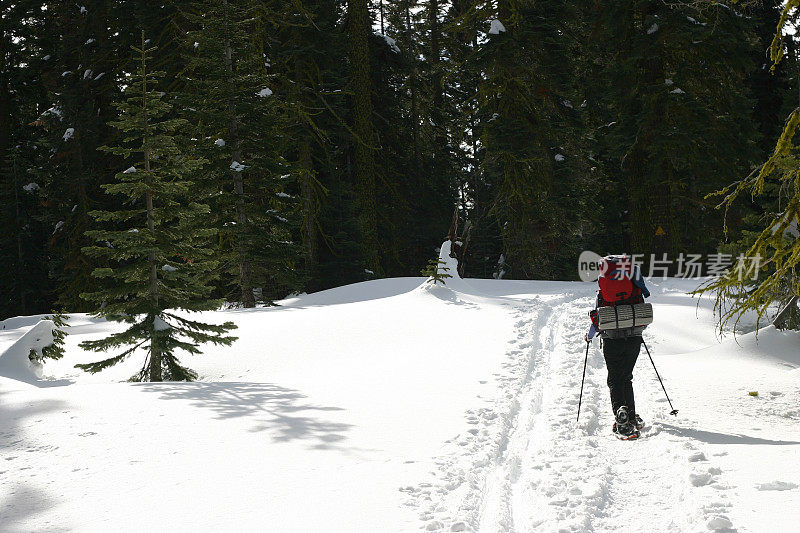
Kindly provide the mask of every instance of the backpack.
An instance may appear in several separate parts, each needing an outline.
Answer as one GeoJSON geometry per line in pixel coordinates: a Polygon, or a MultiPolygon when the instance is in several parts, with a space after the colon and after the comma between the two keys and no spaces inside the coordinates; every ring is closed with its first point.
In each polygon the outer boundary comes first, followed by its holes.
{"type": "Polygon", "coordinates": [[[599,289],[595,309],[589,313],[593,323],[603,338],[624,338],[641,335],[646,325],[652,323],[653,313],[651,304],[643,302],[650,294],[645,285],[638,268],[625,256],[606,256],[601,263],[600,276],[598,280],[599,289]]]}
{"type": "Polygon", "coordinates": [[[601,261],[600,277],[598,279],[599,290],[598,299],[598,308],[610,305],[643,303],[641,288],[634,284],[633,278],[638,277],[638,270],[626,256],[608,256],[601,261]]]}

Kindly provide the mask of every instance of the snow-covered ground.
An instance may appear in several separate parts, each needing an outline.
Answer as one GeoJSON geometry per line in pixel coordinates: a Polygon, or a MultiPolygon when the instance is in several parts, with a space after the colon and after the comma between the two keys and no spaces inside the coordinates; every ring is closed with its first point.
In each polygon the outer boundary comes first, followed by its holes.
{"type": "MultiPolygon", "coordinates": [[[[798,531],[800,508],[800,334],[767,329],[737,337],[716,338],[711,303],[686,296],[696,283],[680,280],[651,282],[656,320],[645,337],[678,414],[673,418],[644,349],[634,372],[638,409],[648,423],[643,439],[626,443],[613,438],[604,364],[597,342],[591,346],[580,423],[575,422],[585,345],[582,339],[595,289],[590,283],[450,279],[446,287],[421,287],[422,277],[367,282],[286,300],[281,307],[206,313],[204,320],[236,322],[238,342],[183,361],[201,374],[199,383],[124,383],[142,364],[138,358],[93,376],[72,367],[99,358],[76,347],[80,341],[99,338],[118,327],[84,315],[72,315],[65,359],[44,364],[44,379],[0,377],[0,530],[4,532],[51,531],[309,531],[330,532],[485,531],[798,531]]],[[[0,360],[25,348],[23,337],[42,317],[21,317],[4,321],[0,336],[0,360]]]]}

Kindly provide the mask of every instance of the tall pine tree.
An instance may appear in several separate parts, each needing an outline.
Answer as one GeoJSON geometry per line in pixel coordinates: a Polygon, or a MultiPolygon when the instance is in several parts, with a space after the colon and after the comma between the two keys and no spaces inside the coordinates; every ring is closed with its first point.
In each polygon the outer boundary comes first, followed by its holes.
{"type": "Polygon", "coordinates": [[[286,123],[286,108],[276,90],[275,78],[267,72],[270,62],[266,49],[252,36],[261,22],[274,16],[272,12],[259,12],[257,2],[223,2],[194,2],[184,14],[191,28],[187,35],[188,59],[185,112],[195,131],[197,142],[196,151],[211,163],[205,167],[205,184],[211,195],[212,213],[219,231],[218,257],[227,282],[236,287],[234,300],[240,300],[245,308],[255,306],[254,288],[263,288],[266,301],[299,288],[302,268],[302,247],[294,242],[297,232],[300,204],[298,199],[297,174],[285,157],[289,140],[283,132],[286,123]]]}

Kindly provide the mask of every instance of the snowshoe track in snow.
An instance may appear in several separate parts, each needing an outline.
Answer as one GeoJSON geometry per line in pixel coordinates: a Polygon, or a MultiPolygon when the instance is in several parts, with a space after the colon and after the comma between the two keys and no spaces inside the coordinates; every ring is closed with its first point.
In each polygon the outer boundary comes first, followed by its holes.
{"type": "Polygon", "coordinates": [[[696,441],[664,430],[660,421],[669,416],[661,401],[661,390],[647,358],[640,358],[635,371],[636,402],[650,421],[638,441],[619,441],[612,434],[605,365],[596,342],[590,349],[580,424],[575,423],[585,345],[581,341],[586,325],[586,311],[592,304],[589,298],[566,297],[553,300],[531,299],[520,301],[515,316],[518,335],[510,344],[503,373],[495,375],[501,394],[481,408],[467,412],[468,430],[447,443],[446,453],[438,459],[432,481],[402,489],[410,495],[409,504],[419,507],[424,531],[530,532],[543,531],[618,531],[623,523],[626,530],[658,531],[732,531],[734,526],[727,515],[726,489],[721,469],[712,465],[696,441]]]}

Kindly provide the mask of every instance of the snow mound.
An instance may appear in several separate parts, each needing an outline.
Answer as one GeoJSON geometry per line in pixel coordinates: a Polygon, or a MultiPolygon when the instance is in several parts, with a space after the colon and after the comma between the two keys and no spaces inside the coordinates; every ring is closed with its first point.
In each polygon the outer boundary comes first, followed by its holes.
{"type": "Polygon", "coordinates": [[[54,323],[49,320],[41,320],[21,337],[0,356],[0,376],[30,383],[35,383],[41,376],[42,369],[41,365],[30,360],[29,355],[32,350],[41,353],[42,348],[51,345],[54,339],[53,334],[54,323]]]}
{"type": "Polygon", "coordinates": [[[498,20],[496,19],[491,21],[490,26],[488,33],[491,34],[496,35],[502,32],[506,32],[504,25],[498,20]]]}
{"type": "Polygon", "coordinates": [[[419,286],[419,290],[436,294],[441,297],[443,291],[455,291],[464,294],[475,294],[481,292],[476,290],[458,274],[458,263],[457,259],[451,256],[452,242],[446,239],[441,246],[439,254],[440,265],[439,270],[445,272],[451,276],[445,279],[445,285],[436,284],[429,277],[419,286]]]}

